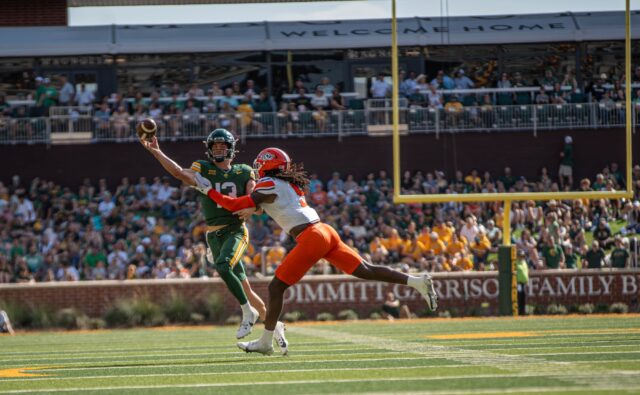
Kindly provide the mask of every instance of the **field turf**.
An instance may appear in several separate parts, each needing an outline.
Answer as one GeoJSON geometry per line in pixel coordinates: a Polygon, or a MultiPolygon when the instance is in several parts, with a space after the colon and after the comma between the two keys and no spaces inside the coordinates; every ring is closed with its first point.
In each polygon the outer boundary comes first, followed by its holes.
{"type": "MultiPolygon", "coordinates": [[[[289,324],[287,332],[291,345],[288,357],[246,354],[235,347],[235,327],[180,327],[82,332],[34,332],[0,337],[0,393],[179,394],[255,394],[373,393],[480,394],[506,393],[523,394],[587,394],[640,393],[640,315],[585,316],[469,319],[429,319],[391,322],[373,321],[289,324]]],[[[251,340],[262,332],[259,324],[251,340]]]]}

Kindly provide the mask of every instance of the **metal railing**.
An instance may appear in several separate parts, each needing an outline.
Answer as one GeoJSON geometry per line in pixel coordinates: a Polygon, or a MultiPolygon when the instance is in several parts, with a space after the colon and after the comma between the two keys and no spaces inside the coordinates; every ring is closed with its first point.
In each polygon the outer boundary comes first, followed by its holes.
{"type": "MultiPolygon", "coordinates": [[[[369,106],[363,110],[323,111],[283,111],[276,113],[208,113],[192,115],[165,115],[155,118],[158,125],[158,136],[160,140],[186,140],[203,139],[212,130],[219,127],[227,128],[243,140],[264,137],[277,138],[336,136],[340,139],[349,136],[374,134],[374,130],[390,130],[391,108],[369,106]]],[[[583,103],[571,104],[488,106],[475,106],[456,108],[428,108],[402,107],[399,112],[402,130],[410,134],[429,133],[446,133],[464,131],[530,131],[535,134],[538,130],[575,129],[622,127],[625,123],[625,112],[624,103],[583,103]]],[[[126,113],[103,117],[75,109],[58,110],[49,117],[29,118],[0,118],[0,144],[31,143],[51,143],[58,136],[67,134],[71,137],[77,134],[89,135],[92,142],[136,141],[135,126],[139,119],[126,113]]],[[[638,123],[640,103],[633,107],[634,125],[638,123]]]]}

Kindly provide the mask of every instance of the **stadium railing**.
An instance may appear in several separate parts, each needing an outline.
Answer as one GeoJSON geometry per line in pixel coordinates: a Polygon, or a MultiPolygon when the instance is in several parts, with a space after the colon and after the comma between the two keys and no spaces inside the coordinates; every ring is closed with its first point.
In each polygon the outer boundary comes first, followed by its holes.
{"type": "MultiPolygon", "coordinates": [[[[368,105],[364,110],[286,112],[270,113],[208,113],[193,115],[165,115],[155,118],[158,125],[158,136],[160,140],[188,140],[203,139],[213,128],[222,127],[230,130],[242,139],[266,137],[274,138],[335,136],[339,138],[360,135],[377,135],[390,133],[391,108],[368,105]]],[[[535,133],[540,130],[579,129],[622,127],[625,123],[624,102],[606,104],[596,103],[533,105],[500,105],[463,107],[459,110],[402,106],[400,112],[401,132],[410,134],[431,133],[446,133],[464,131],[527,131],[535,133]]],[[[86,108],[57,108],[50,117],[27,118],[0,118],[0,144],[30,143],[51,143],[58,136],[89,135],[89,142],[120,142],[136,140],[135,125],[140,120],[132,116],[106,119],[92,115],[86,108]]],[[[640,103],[633,106],[634,125],[638,123],[640,103]]],[[[80,143],[81,139],[69,139],[80,143]]]]}

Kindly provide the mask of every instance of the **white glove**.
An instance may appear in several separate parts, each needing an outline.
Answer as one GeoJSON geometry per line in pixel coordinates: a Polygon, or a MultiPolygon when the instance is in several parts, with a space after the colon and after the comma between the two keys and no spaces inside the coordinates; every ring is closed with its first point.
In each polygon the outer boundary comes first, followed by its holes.
{"type": "Polygon", "coordinates": [[[192,186],[201,193],[207,196],[209,191],[212,187],[211,181],[204,177],[201,174],[197,173],[195,175],[196,186],[192,186]]]}

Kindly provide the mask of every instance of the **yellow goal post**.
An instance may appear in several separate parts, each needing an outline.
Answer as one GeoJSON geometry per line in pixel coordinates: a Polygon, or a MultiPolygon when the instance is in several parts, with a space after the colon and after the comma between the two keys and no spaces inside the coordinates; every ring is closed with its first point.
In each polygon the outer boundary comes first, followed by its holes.
{"type": "Polygon", "coordinates": [[[626,121],[625,144],[626,156],[625,160],[626,180],[626,191],[544,192],[522,193],[488,193],[452,194],[425,194],[405,195],[401,194],[400,183],[400,154],[399,113],[398,48],[397,35],[396,0],[391,0],[392,14],[391,22],[392,34],[392,116],[393,178],[394,204],[407,203],[475,202],[498,201],[504,201],[503,226],[503,244],[507,246],[511,245],[510,210],[512,201],[535,200],[539,201],[554,200],[593,199],[617,199],[633,197],[632,180],[632,129],[631,84],[631,50],[630,27],[630,0],[625,0],[625,71],[626,121]]]}

